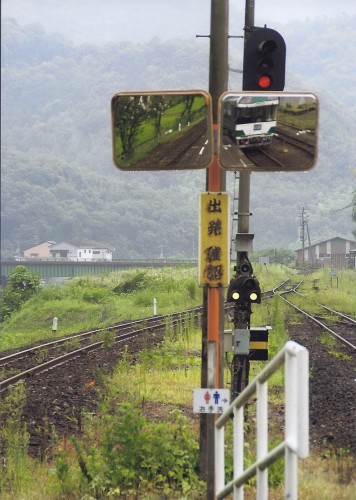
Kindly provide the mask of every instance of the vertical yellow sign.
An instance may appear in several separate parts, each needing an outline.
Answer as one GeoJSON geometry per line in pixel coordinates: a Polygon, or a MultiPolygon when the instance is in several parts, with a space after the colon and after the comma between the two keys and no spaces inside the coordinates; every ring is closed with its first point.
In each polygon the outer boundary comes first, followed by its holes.
{"type": "Polygon", "coordinates": [[[208,192],[206,193],[200,193],[200,213],[199,236],[199,285],[213,287],[228,286],[230,281],[230,226],[229,222],[230,216],[229,193],[225,192],[208,192]]]}

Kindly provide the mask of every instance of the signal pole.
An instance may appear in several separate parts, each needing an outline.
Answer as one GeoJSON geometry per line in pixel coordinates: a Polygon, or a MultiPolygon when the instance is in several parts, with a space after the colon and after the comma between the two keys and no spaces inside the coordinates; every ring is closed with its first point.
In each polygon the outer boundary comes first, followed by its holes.
{"type": "MultiPolygon", "coordinates": [[[[250,172],[245,172],[241,171],[239,181],[238,210],[238,221],[236,241],[237,258],[236,277],[241,276],[241,266],[245,263],[248,267],[249,263],[247,251],[241,251],[239,247],[240,243],[238,236],[240,234],[249,234],[250,200],[250,172]]],[[[248,383],[249,369],[249,361],[248,356],[242,355],[234,354],[232,365],[232,400],[240,393],[248,383]]],[[[247,330],[250,325],[250,311],[238,311],[235,305],[234,322],[235,329],[247,330]]],[[[255,4],[254,0],[246,0],[245,15],[245,39],[254,25],[254,18],[255,4]]],[[[249,274],[253,268],[250,266],[249,274]]],[[[242,90],[250,90],[244,88],[242,90]]]]}
{"type": "MultiPolygon", "coordinates": [[[[226,190],[226,172],[219,165],[217,151],[218,127],[218,101],[221,94],[227,90],[228,74],[228,0],[211,0],[210,60],[209,67],[209,91],[212,97],[213,128],[214,134],[214,161],[207,171],[206,182],[206,191],[211,192],[220,192],[226,190]]],[[[205,287],[203,293],[202,347],[202,374],[201,387],[222,387],[223,381],[223,350],[222,346],[224,325],[224,289],[205,287]]],[[[214,451],[214,415],[201,414],[200,421],[200,459],[202,478],[207,481],[207,500],[213,500],[215,496],[214,451]]]]}
{"type": "MultiPolygon", "coordinates": [[[[234,399],[248,384],[250,355],[254,355],[248,346],[252,337],[256,332],[250,329],[251,303],[260,303],[258,281],[253,275],[253,270],[248,255],[252,248],[253,234],[249,233],[250,172],[240,171],[238,215],[238,232],[236,236],[237,263],[235,267],[235,278],[231,281],[228,294],[229,300],[235,301],[234,314],[234,354],[232,364],[232,393],[234,399]],[[244,284],[244,288],[241,288],[240,284],[244,284]]],[[[283,37],[272,28],[254,28],[254,0],[246,0],[245,21],[245,38],[243,76],[243,91],[267,90],[284,90],[285,78],[285,67],[286,47],[283,37]]]]}

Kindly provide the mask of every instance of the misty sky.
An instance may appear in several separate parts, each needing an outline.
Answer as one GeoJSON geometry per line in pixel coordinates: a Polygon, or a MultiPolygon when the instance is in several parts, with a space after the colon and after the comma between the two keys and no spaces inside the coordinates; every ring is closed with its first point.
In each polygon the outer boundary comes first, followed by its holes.
{"type": "MultiPolygon", "coordinates": [[[[58,32],[76,43],[102,43],[127,40],[135,42],[144,42],[156,36],[162,39],[178,38],[191,39],[197,34],[208,34],[210,30],[210,0],[1,0],[2,16],[13,17],[21,24],[41,23],[48,33],[58,32]]],[[[283,24],[319,17],[335,17],[341,14],[356,14],[356,0],[255,0],[255,26],[267,25],[277,29],[283,24]]],[[[230,35],[243,35],[245,0],[230,0],[230,35]]]]}

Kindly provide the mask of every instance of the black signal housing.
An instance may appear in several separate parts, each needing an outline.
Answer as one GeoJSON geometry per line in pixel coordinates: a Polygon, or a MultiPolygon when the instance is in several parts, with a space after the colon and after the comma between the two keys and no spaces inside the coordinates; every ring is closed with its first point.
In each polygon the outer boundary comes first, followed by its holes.
{"type": "Polygon", "coordinates": [[[251,33],[247,39],[244,48],[243,79],[243,90],[258,91],[280,91],[284,90],[285,80],[286,45],[282,36],[276,31],[270,28],[258,28],[251,33]]]}
{"type": "Polygon", "coordinates": [[[230,283],[227,294],[227,302],[233,302],[239,305],[244,306],[249,306],[253,303],[261,303],[261,292],[259,282],[255,277],[249,276],[238,276],[240,277],[233,278],[230,283]]]}

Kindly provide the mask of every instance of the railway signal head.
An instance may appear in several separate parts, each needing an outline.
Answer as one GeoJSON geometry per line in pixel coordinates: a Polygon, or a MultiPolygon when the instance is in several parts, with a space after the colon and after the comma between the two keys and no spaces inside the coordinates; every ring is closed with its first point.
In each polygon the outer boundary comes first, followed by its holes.
{"type": "Polygon", "coordinates": [[[235,278],[234,277],[231,281],[228,289],[227,296],[227,302],[233,302],[238,303],[242,300],[243,292],[243,282],[246,278],[242,276],[239,277],[235,278]]]}
{"type": "Polygon", "coordinates": [[[245,44],[244,51],[243,78],[243,90],[260,91],[280,91],[284,89],[285,81],[285,70],[286,46],[283,38],[279,33],[272,29],[268,28],[259,28],[251,33],[245,44]]]}
{"type": "Polygon", "coordinates": [[[261,292],[259,283],[257,279],[253,277],[250,277],[245,279],[244,284],[244,288],[246,299],[252,303],[261,303],[261,292]]]}
{"type": "Polygon", "coordinates": [[[229,286],[227,296],[227,302],[234,302],[237,304],[248,308],[252,303],[261,303],[261,292],[259,283],[257,279],[251,276],[241,276],[232,279],[229,286]]]}

